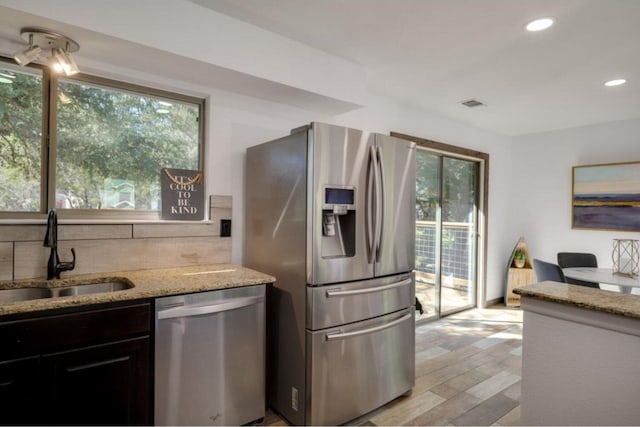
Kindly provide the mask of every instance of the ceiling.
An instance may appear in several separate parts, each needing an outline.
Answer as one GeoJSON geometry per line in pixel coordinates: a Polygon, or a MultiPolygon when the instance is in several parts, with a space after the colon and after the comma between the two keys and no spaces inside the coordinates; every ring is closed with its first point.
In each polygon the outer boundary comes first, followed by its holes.
{"type": "MultiPolygon", "coordinates": [[[[290,39],[355,64],[358,70],[365,70],[365,87],[374,102],[404,105],[438,117],[446,117],[501,134],[513,136],[640,118],[640,0],[183,0],[290,39]],[[538,17],[554,17],[555,23],[548,31],[527,33],[523,25],[538,17]],[[602,85],[607,79],[626,77],[627,85],[610,88],[602,85]],[[470,98],[486,104],[472,109],[461,104],[470,98]]],[[[12,52],[24,44],[19,35],[20,28],[27,26],[51,27],[82,42],[82,69],[92,61],[106,61],[116,68],[143,72],[150,69],[162,69],[167,79],[186,80],[205,87],[217,87],[330,115],[343,113],[359,108],[360,99],[312,93],[283,81],[275,81],[230,70],[209,62],[126,41],[92,29],[92,8],[79,1],[77,17],[86,16],[90,21],[75,21],[80,27],[55,21],[44,12],[37,16],[12,8],[0,8],[0,52],[12,52]]],[[[158,10],[144,13],[159,17],[164,13],[159,5],[158,10]]],[[[0,3],[22,5],[20,1],[0,0],[0,3]]],[[[347,79],[330,87],[349,86],[347,79]]],[[[180,33],[165,32],[171,37],[180,38],[180,33]]],[[[209,34],[205,27],[195,32],[209,34]]]]}
{"type": "Polygon", "coordinates": [[[205,7],[359,64],[367,70],[369,91],[397,102],[507,135],[520,135],[640,117],[640,0],[285,0],[190,0],[205,7]],[[535,33],[524,32],[526,22],[539,17],[553,17],[556,23],[546,31],[535,33]],[[610,88],[604,87],[605,80],[626,77],[627,85],[610,88]],[[485,106],[470,108],[460,103],[469,99],[480,100],[485,106]]]}

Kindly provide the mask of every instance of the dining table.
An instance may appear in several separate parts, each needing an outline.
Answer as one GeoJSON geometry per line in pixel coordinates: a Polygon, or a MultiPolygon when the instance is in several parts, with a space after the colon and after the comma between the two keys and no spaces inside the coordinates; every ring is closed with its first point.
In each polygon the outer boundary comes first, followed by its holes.
{"type": "Polygon", "coordinates": [[[623,275],[615,274],[611,268],[592,267],[573,267],[569,268],[563,268],[564,277],[585,281],[618,286],[620,290],[620,292],[630,294],[633,288],[640,288],[640,277],[636,275],[633,277],[623,275]]]}

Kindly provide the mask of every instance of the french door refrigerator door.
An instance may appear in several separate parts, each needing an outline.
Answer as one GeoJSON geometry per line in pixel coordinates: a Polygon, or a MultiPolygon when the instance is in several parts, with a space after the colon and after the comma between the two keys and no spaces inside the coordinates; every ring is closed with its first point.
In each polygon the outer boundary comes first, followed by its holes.
{"type": "Polygon", "coordinates": [[[381,199],[381,222],[380,238],[377,243],[376,253],[375,276],[381,276],[414,270],[415,261],[415,190],[416,186],[415,157],[415,143],[397,138],[383,135],[376,134],[376,150],[378,161],[380,165],[381,199]]]}
{"type": "Polygon", "coordinates": [[[414,328],[414,311],[412,307],[394,313],[368,320],[318,331],[307,331],[307,345],[308,349],[307,368],[308,399],[306,425],[340,425],[377,408],[402,394],[411,390],[414,384],[415,367],[413,350],[415,345],[414,328]]]}
{"type": "Polygon", "coordinates": [[[375,267],[368,260],[367,237],[366,233],[367,217],[366,201],[367,189],[367,170],[369,166],[370,149],[374,146],[375,137],[373,133],[314,122],[309,129],[310,166],[308,171],[309,181],[307,219],[307,284],[318,285],[364,279],[373,277],[375,267]],[[354,200],[333,200],[331,196],[332,192],[349,192],[354,200]],[[333,227],[329,229],[322,218],[333,214],[333,227]]]}
{"type": "Polygon", "coordinates": [[[309,130],[309,148],[312,161],[308,171],[310,185],[308,205],[307,284],[318,285],[356,280],[411,271],[414,267],[415,209],[415,143],[397,138],[358,130],[314,122],[309,130]],[[353,201],[334,201],[328,195],[332,192],[348,192],[353,193],[353,201]]]}

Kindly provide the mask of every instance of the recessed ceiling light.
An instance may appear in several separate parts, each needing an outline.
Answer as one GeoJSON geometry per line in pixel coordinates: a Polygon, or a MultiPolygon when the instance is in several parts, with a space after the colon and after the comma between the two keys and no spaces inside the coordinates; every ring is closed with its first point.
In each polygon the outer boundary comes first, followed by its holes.
{"type": "Polygon", "coordinates": [[[615,79],[604,82],[604,85],[609,87],[618,86],[626,83],[626,79],[615,79]]]}
{"type": "Polygon", "coordinates": [[[552,18],[539,18],[541,19],[537,19],[530,22],[525,26],[526,30],[532,32],[541,31],[546,29],[553,25],[554,22],[552,18]]]}

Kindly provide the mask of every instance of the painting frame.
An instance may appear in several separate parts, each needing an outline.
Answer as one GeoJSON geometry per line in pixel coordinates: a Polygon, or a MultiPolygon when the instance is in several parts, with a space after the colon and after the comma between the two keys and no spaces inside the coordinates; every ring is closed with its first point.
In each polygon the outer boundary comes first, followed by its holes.
{"type": "Polygon", "coordinates": [[[572,166],[572,229],[605,230],[640,232],[640,161],[630,161],[632,162],[609,163],[576,166],[572,166]]]}

